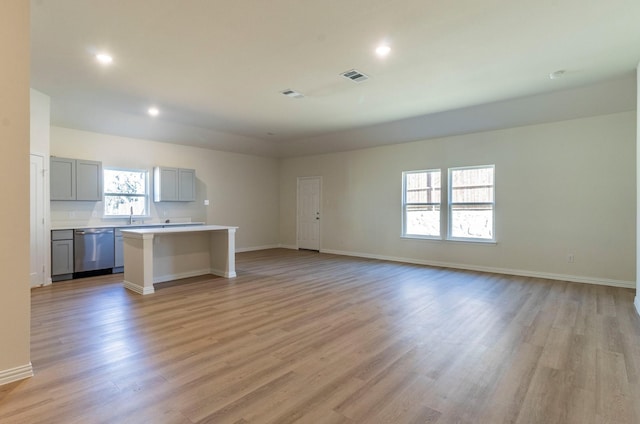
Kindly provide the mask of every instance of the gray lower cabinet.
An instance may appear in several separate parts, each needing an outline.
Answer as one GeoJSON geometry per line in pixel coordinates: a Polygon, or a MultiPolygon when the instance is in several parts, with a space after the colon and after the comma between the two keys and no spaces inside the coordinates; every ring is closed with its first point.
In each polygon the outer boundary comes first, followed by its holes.
{"type": "Polygon", "coordinates": [[[102,163],[97,161],[52,157],[50,159],[50,197],[52,201],[59,200],[102,201],[103,174],[102,176],[102,163]]]}
{"type": "Polygon", "coordinates": [[[154,202],[175,201],[196,201],[196,183],[195,170],[191,169],[160,167],[154,167],[154,202]]]}
{"type": "Polygon", "coordinates": [[[74,251],[73,230],[53,230],[51,233],[51,267],[52,281],[68,280],[73,278],[74,262],[74,251]]]}

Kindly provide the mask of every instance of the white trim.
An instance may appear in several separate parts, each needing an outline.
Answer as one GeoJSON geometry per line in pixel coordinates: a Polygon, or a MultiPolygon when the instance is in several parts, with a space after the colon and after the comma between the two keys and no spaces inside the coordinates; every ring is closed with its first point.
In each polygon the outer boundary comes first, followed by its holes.
{"type": "Polygon", "coordinates": [[[634,301],[634,303],[635,307],[638,314],[640,315],[640,298],[637,294],[634,301]]]}
{"type": "MultiPolygon", "coordinates": [[[[635,281],[614,280],[564,274],[547,273],[534,271],[491,267],[454,263],[388,256],[356,252],[352,252],[328,249],[322,249],[321,252],[332,254],[390,261],[423,265],[448,268],[469,270],[483,272],[549,279],[554,280],[593,284],[626,288],[635,288],[635,281]]],[[[636,300],[636,308],[640,311],[639,305],[640,301],[636,300]]]]}
{"type": "Polygon", "coordinates": [[[296,245],[291,245],[279,244],[278,247],[281,248],[294,250],[298,250],[298,246],[296,245]]]}
{"type": "MultiPolygon", "coordinates": [[[[227,278],[233,278],[237,276],[236,272],[230,273],[222,270],[212,269],[205,269],[186,272],[176,274],[172,274],[155,277],[153,283],[155,284],[198,276],[211,274],[227,278]]],[[[144,295],[155,293],[155,289],[153,286],[149,287],[143,287],[125,280],[123,282],[123,286],[139,294],[144,295]]]]}
{"type": "Polygon", "coordinates": [[[198,276],[206,275],[211,274],[228,278],[233,278],[237,276],[236,272],[230,273],[226,271],[212,268],[191,271],[174,274],[170,274],[161,276],[155,276],[152,283],[160,283],[182,279],[198,276]]]}
{"type": "Polygon", "coordinates": [[[236,272],[232,272],[232,273],[222,270],[212,269],[214,268],[212,268],[209,273],[215,275],[220,276],[226,278],[234,278],[237,276],[236,272]]]}
{"type": "Polygon", "coordinates": [[[123,281],[123,287],[130,290],[142,295],[144,295],[151,294],[155,292],[153,286],[149,287],[140,286],[134,283],[124,280],[123,281]]]}
{"type": "Polygon", "coordinates": [[[152,177],[148,169],[127,168],[111,167],[103,167],[101,176],[104,183],[104,175],[106,171],[124,172],[137,173],[137,172],[145,174],[145,194],[129,193],[122,193],[110,192],[108,194],[105,190],[106,184],[103,183],[102,196],[103,201],[101,218],[109,220],[112,219],[122,219],[131,217],[138,219],[147,219],[152,217],[151,212],[151,202],[152,192],[151,181],[152,177]],[[146,215],[118,215],[106,214],[105,208],[107,203],[105,200],[106,196],[121,196],[140,197],[144,198],[146,215]]]}
{"type": "Polygon", "coordinates": [[[191,271],[183,272],[175,274],[170,274],[159,276],[153,276],[153,283],[160,283],[170,281],[198,276],[209,274],[222,275],[214,273],[212,269],[207,268],[205,269],[195,270],[191,271]]]}
{"type": "Polygon", "coordinates": [[[496,238],[496,187],[495,164],[489,165],[479,165],[455,167],[448,168],[447,174],[447,212],[446,216],[447,220],[447,230],[445,240],[450,241],[477,242],[484,242],[495,243],[497,239],[496,238]],[[452,172],[454,171],[474,169],[481,169],[485,168],[491,168],[493,171],[493,202],[476,202],[480,204],[492,204],[492,239],[480,238],[474,238],[456,237],[452,236],[452,209],[454,204],[452,201],[452,172]]]}
{"type": "Polygon", "coordinates": [[[32,365],[30,361],[28,364],[13,368],[5,370],[0,371],[0,386],[3,385],[34,376],[32,365]]]}
{"type": "Polygon", "coordinates": [[[433,240],[442,240],[442,207],[443,191],[442,168],[435,168],[431,169],[402,171],[402,193],[401,216],[401,238],[411,238],[433,240]],[[425,203],[415,202],[407,203],[407,177],[409,174],[424,173],[433,173],[438,172],[440,179],[440,202],[425,203]],[[439,210],[439,220],[440,226],[438,235],[420,235],[407,233],[406,229],[407,225],[406,218],[408,205],[414,205],[417,204],[422,204],[432,206],[438,206],[439,210]]]}
{"type": "Polygon", "coordinates": [[[235,252],[237,253],[262,250],[272,249],[276,248],[281,247],[281,245],[275,244],[271,245],[257,246],[241,248],[236,248],[235,252]]]}

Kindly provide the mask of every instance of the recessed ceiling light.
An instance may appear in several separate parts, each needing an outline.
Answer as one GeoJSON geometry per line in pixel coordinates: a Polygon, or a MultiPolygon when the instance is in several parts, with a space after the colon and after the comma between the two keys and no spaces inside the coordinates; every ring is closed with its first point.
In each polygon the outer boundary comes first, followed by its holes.
{"type": "Polygon", "coordinates": [[[100,53],[95,56],[97,61],[105,65],[111,64],[113,61],[113,57],[108,54],[104,53],[100,53]]]}
{"type": "Polygon", "coordinates": [[[387,56],[390,52],[391,50],[390,46],[386,45],[381,45],[377,47],[375,51],[378,56],[383,57],[387,56]]]}
{"type": "Polygon", "coordinates": [[[567,72],[564,70],[558,70],[549,74],[549,78],[552,79],[552,80],[561,78],[567,72]]]}
{"type": "Polygon", "coordinates": [[[151,107],[148,109],[148,113],[150,116],[154,116],[154,117],[159,115],[159,109],[155,107],[151,107]]]}

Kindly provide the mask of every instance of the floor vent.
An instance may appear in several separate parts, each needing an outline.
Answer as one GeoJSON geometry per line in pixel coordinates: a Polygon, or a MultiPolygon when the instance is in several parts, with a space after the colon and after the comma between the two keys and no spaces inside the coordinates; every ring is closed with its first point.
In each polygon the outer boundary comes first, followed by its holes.
{"type": "Polygon", "coordinates": [[[286,89],[280,92],[282,93],[282,94],[289,97],[294,98],[301,98],[305,96],[303,94],[291,89],[286,89]]]}
{"type": "Polygon", "coordinates": [[[355,82],[360,83],[365,81],[369,79],[369,77],[365,74],[357,70],[353,69],[352,70],[346,71],[340,74],[342,76],[355,82]]]}

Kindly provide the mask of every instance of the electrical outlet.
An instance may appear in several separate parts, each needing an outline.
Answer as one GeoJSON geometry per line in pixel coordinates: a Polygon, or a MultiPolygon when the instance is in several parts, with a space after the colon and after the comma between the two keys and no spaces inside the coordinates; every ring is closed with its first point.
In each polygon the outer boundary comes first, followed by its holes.
{"type": "Polygon", "coordinates": [[[204,200],[204,205],[207,206],[209,205],[209,200],[204,200]]]}
{"type": "Polygon", "coordinates": [[[567,258],[567,262],[570,263],[574,263],[574,254],[569,254],[567,258]]]}

